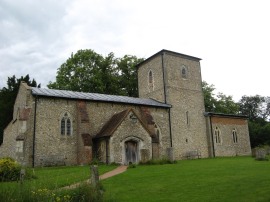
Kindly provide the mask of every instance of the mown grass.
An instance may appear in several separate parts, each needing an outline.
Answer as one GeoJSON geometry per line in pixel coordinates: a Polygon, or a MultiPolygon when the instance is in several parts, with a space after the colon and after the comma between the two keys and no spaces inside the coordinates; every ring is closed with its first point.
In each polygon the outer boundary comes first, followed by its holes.
{"type": "MultiPolygon", "coordinates": [[[[20,182],[0,182],[0,201],[14,201],[12,200],[21,201],[25,201],[25,198],[29,200],[29,195],[33,193],[38,193],[38,195],[44,195],[37,198],[36,196],[38,202],[40,200],[45,201],[49,194],[51,194],[51,190],[56,190],[59,195],[58,189],[62,187],[70,185],[75,183],[84,181],[90,178],[90,166],[69,166],[65,167],[54,167],[40,168],[36,168],[31,171],[36,175],[37,179],[25,180],[22,185],[20,182]]],[[[99,168],[99,174],[102,174],[111,170],[117,167],[116,165],[106,166],[102,164],[99,168]]],[[[64,192],[68,195],[68,190],[64,192]]]]}
{"type": "MultiPolygon", "coordinates": [[[[130,168],[124,173],[102,181],[102,185],[105,190],[105,201],[170,201],[235,201],[251,202],[256,201],[270,201],[270,161],[257,161],[250,157],[238,157],[234,158],[223,158],[192,160],[177,161],[177,164],[153,165],[138,165],[134,168],[130,168]]],[[[61,187],[71,184],[89,179],[90,171],[89,166],[77,166],[75,167],[63,167],[41,168],[35,169],[35,173],[38,178],[29,181],[25,181],[22,185],[16,182],[9,183],[5,182],[0,182],[0,201],[90,201],[101,201],[103,197],[100,197],[99,192],[84,185],[75,190],[56,191],[61,187]],[[92,200],[92,195],[96,195],[94,200],[92,200]],[[35,191],[35,195],[31,194],[35,191]]],[[[117,166],[99,166],[99,170],[100,174],[113,169],[117,166]]]]}
{"type": "Polygon", "coordinates": [[[109,201],[148,201],[229,201],[241,201],[245,202],[262,201],[270,201],[270,161],[256,161],[250,157],[237,157],[235,158],[219,158],[211,159],[189,160],[180,161],[176,164],[156,165],[151,165],[147,166],[141,165],[128,169],[128,171],[120,175],[101,181],[105,189],[105,198],[109,201]]]}

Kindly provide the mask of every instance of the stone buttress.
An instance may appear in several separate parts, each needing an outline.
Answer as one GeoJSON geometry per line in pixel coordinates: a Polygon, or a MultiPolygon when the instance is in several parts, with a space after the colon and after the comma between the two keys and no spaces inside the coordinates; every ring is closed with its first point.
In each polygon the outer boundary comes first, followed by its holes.
{"type": "Polygon", "coordinates": [[[77,132],[78,130],[77,137],[77,162],[78,164],[82,164],[89,163],[92,159],[92,138],[89,133],[90,131],[90,127],[89,118],[87,110],[87,103],[84,101],[79,101],[81,100],[77,101],[77,132]]]}

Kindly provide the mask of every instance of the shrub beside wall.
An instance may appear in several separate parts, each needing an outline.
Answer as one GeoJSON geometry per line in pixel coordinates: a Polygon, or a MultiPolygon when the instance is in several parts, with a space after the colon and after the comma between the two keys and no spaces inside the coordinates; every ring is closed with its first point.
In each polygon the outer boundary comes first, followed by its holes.
{"type": "Polygon", "coordinates": [[[5,158],[1,158],[0,161],[0,181],[14,181],[19,180],[20,176],[20,173],[21,167],[14,159],[7,157],[5,158]]]}

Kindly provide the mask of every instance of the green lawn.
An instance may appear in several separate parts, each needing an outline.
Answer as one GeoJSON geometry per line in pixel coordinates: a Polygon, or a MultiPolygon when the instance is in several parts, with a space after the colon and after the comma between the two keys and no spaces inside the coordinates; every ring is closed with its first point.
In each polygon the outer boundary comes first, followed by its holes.
{"type": "Polygon", "coordinates": [[[141,166],[128,169],[126,173],[101,181],[105,189],[105,198],[109,201],[159,201],[229,201],[227,202],[238,201],[248,202],[251,201],[270,201],[270,161],[256,161],[250,157],[238,157],[234,158],[221,158],[193,160],[186,160],[180,161],[176,164],[141,166]]]}
{"type": "MultiPolygon", "coordinates": [[[[139,202],[148,201],[198,201],[202,202],[213,201],[226,201],[230,202],[237,201],[249,202],[256,201],[270,201],[270,161],[256,161],[250,157],[238,157],[234,158],[221,158],[178,161],[178,164],[154,165],[144,166],[140,165],[129,169],[124,173],[102,181],[102,184],[105,189],[105,201],[111,201],[124,202],[133,201],[139,202]]],[[[50,194],[56,193],[58,196],[62,197],[60,201],[65,201],[63,196],[67,195],[74,196],[73,190],[62,192],[56,192],[57,189],[64,186],[89,179],[90,171],[89,166],[73,166],[70,167],[35,168],[35,174],[39,178],[25,181],[23,186],[16,182],[9,183],[5,182],[0,182],[0,201],[28,201],[24,199],[31,199],[31,201],[56,201],[57,197],[52,197],[50,194]],[[50,189],[50,192],[42,191],[41,196],[35,198],[24,195],[31,195],[32,191],[38,189],[50,189]],[[47,199],[42,196],[49,196],[47,199]]],[[[113,169],[117,166],[107,166],[103,165],[98,167],[100,174],[113,169]]],[[[86,186],[86,192],[81,192],[83,195],[89,191],[86,186]]],[[[74,197],[72,201],[77,201],[74,197]]]]}
{"type": "MultiPolygon", "coordinates": [[[[66,186],[89,179],[90,175],[90,166],[67,166],[65,167],[52,167],[36,168],[32,170],[37,177],[37,179],[27,180],[26,179],[22,185],[16,182],[0,182],[0,201],[11,201],[11,199],[20,199],[23,192],[27,194],[30,194],[32,190],[44,189],[55,190],[62,187],[66,186]]],[[[100,165],[99,168],[99,174],[102,174],[113,169],[118,166],[112,166],[100,165]]]]}

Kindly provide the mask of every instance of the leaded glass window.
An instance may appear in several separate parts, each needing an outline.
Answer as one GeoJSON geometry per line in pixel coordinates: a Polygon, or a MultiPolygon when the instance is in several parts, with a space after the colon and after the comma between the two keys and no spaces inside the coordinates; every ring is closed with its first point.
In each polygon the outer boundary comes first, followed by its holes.
{"type": "Polygon", "coordinates": [[[69,113],[66,112],[61,119],[60,127],[61,129],[61,135],[72,135],[72,123],[71,118],[69,114],[69,113]]]}
{"type": "Polygon", "coordinates": [[[233,138],[233,142],[236,143],[238,142],[237,132],[236,129],[233,129],[232,134],[233,138]]]}
{"type": "Polygon", "coordinates": [[[221,143],[220,132],[219,128],[217,127],[216,127],[214,132],[215,142],[217,143],[221,143]]]}

